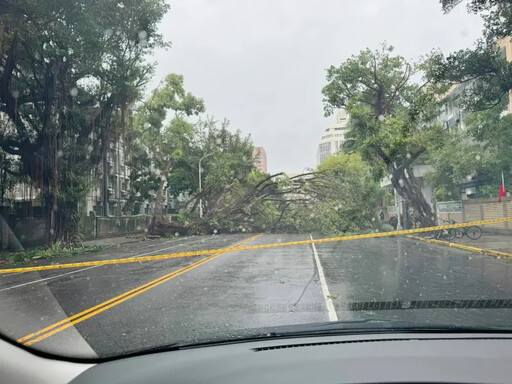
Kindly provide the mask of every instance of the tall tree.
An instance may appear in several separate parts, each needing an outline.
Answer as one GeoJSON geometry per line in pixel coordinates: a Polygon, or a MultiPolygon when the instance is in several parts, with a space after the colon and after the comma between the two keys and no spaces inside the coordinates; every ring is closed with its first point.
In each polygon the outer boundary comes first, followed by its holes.
{"type": "Polygon", "coordinates": [[[155,201],[154,213],[149,232],[155,232],[156,228],[163,222],[167,222],[164,217],[164,192],[168,177],[171,170],[189,146],[194,134],[194,125],[188,122],[186,118],[193,115],[197,115],[205,110],[203,100],[194,96],[185,90],[182,76],[174,74],[168,74],[162,86],[153,91],[150,97],[139,109],[135,118],[135,128],[140,134],[141,140],[149,150],[152,157],[160,179],[155,201]],[[166,121],[168,113],[172,114],[170,121],[166,121]]]}
{"type": "Polygon", "coordinates": [[[416,215],[423,226],[432,225],[435,220],[430,206],[423,196],[420,183],[414,174],[413,166],[418,163],[424,153],[430,140],[435,137],[440,128],[433,121],[436,111],[436,99],[431,87],[417,85],[411,80],[417,69],[402,57],[393,54],[393,47],[384,45],[378,50],[374,51],[367,49],[348,59],[338,67],[332,66],[327,71],[327,84],[323,89],[326,116],[330,115],[336,108],[346,108],[350,116],[349,128],[345,151],[359,151],[365,160],[371,164],[378,179],[390,174],[392,185],[399,194],[411,203],[416,215]]]}
{"type": "Polygon", "coordinates": [[[0,133],[0,149],[20,159],[20,167],[16,169],[6,168],[7,172],[20,176],[28,175],[43,195],[48,212],[49,240],[73,240],[76,230],[72,217],[76,217],[79,204],[88,190],[87,175],[104,158],[112,140],[122,131],[129,105],[135,101],[142,86],[147,82],[152,69],[145,59],[155,47],[165,46],[155,28],[169,7],[161,0],[142,0],[106,1],[78,0],[25,1],[5,0],[0,11],[0,111],[8,120],[8,128],[0,133]]]}

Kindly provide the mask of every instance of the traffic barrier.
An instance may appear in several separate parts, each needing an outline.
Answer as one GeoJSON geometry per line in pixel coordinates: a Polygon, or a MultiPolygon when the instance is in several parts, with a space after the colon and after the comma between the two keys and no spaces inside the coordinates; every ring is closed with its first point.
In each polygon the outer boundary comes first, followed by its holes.
{"type": "MultiPolygon", "coordinates": [[[[318,239],[279,243],[257,245],[241,247],[237,247],[236,251],[242,251],[264,249],[300,245],[314,244],[376,238],[396,236],[438,231],[446,229],[459,228],[471,226],[480,226],[497,223],[512,221],[512,217],[493,219],[464,223],[451,224],[440,226],[386,232],[382,232],[318,239]]],[[[235,250],[235,248],[226,248],[169,254],[131,258],[127,258],[103,260],[73,263],[45,265],[40,266],[0,269],[0,274],[17,273],[50,270],[95,266],[145,262],[187,257],[191,257],[231,251],[235,250]]]]}

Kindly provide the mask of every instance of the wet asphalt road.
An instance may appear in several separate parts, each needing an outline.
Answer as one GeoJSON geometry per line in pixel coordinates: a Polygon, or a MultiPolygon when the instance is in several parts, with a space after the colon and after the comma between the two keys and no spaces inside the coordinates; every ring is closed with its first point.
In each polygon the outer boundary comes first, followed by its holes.
{"type": "MultiPolygon", "coordinates": [[[[512,262],[404,238],[383,238],[318,244],[315,248],[325,281],[320,278],[313,249],[310,245],[303,245],[226,253],[145,290],[138,287],[208,257],[200,256],[158,261],[51,271],[32,272],[0,276],[0,332],[13,339],[21,338],[134,289],[133,296],[88,317],[35,343],[32,347],[59,354],[81,357],[109,356],[170,343],[192,343],[244,335],[248,329],[258,329],[263,327],[324,322],[330,320],[387,319],[425,323],[490,326],[495,325],[512,327],[512,310],[492,308],[433,308],[442,300],[512,299],[512,262]],[[431,308],[382,310],[378,308],[397,300],[405,304],[415,302],[431,308]],[[334,311],[328,312],[329,300],[333,303],[334,311]],[[329,299],[324,294],[325,290],[329,290],[329,299]]],[[[85,255],[71,260],[106,259],[229,247],[251,238],[253,235],[241,234],[154,240],[127,244],[99,255],[85,255]]],[[[265,235],[251,241],[247,245],[278,243],[310,239],[305,235],[265,235]]]]}

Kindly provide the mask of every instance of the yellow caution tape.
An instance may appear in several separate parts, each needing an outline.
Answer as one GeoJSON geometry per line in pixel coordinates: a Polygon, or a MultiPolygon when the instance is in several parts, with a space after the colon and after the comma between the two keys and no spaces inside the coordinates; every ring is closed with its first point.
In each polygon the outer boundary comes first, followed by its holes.
{"type": "MultiPolygon", "coordinates": [[[[45,339],[74,325],[109,309],[174,278],[190,271],[220,256],[226,252],[214,254],[203,259],[151,281],[108,300],[44,328],[38,331],[27,335],[17,340],[18,343],[23,343],[26,347],[45,339]]],[[[232,249],[237,249],[238,247],[251,241],[261,236],[261,234],[245,240],[235,245],[232,249]]]]}
{"type": "MultiPolygon", "coordinates": [[[[241,247],[236,247],[237,251],[242,251],[264,249],[289,246],[346,241],[351,240],[368,239],[420,233],[431,232],[447,229],[467,227],[476,225],[478,226],[512,221],[512,217],[493,219],[464,223],[451,224],[440,226],[421,228],[387,232],[381,232],[328,238],[278,243],[257,245],[241,247]]],[[[73,263],[46,265],[42,266],[0,269],[0,274],[40,271],[58,269],[85,267],[91,266],[121,264],[163,260],[177,258],[190,257],[231,251],[236,250],[232,247],[226,248],[168,254],[149,256],[134,258],[127,258],[103,260],[73,263]]]]}

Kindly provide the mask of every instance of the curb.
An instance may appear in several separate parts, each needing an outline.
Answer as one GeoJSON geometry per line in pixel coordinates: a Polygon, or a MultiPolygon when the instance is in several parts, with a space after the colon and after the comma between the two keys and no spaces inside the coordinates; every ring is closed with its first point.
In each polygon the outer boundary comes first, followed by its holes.
{"type": "Polygon", "coordinates": [[[409,235],[405,237],[412,239],[419,240],[428,243],[436,244],[449,247],[456,248],[484,255],[498,257],[496,258],[501,258],[512,259],[512,254],[504,252],[484,249],[476,247],[468,246],[461,244],[453,243],[446,241],[434,239],[426,239],[421,237],[409,235]]]}

